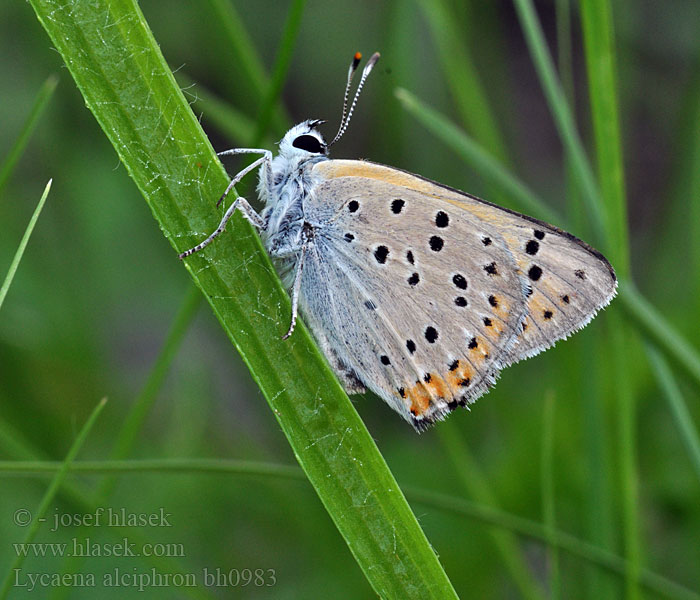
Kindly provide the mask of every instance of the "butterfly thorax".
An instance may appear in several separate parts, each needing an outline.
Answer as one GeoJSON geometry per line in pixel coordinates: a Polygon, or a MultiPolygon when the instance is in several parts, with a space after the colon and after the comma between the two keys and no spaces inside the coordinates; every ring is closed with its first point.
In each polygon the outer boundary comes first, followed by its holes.
{"type": "Polygon", "coordinates": [[[292,128],[281,141],[279,153],[270,163],[264,163],[259,174],[258,194],[265,207],[262,216],[265,221],[263,241],[270,256],[281,258],[292,258],[297,255],[302,245],[302,233],[305,223],[304,200],[318,182],[312,174],[312,167],[319,162],[328,160],[323,139],[314,127],[315,121],[306,121],[292,128]],[[297,145],[297,140],[309,138],[319,144],[319,148],[323,148],[322,152],[312,152],[297,145]]]}

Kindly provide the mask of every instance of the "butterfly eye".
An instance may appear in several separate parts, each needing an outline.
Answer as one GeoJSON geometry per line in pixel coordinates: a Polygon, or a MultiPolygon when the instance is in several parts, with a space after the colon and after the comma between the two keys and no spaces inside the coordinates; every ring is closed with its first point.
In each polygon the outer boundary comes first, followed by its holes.
{"type": "Polygon", "coordinates": [[[302,135],[296,138],[295,138],[292,145],[297,148],[304,150],[311,153],[324,153],[324,147],[321,143],[317,137],[310,135],[302,135]]]}

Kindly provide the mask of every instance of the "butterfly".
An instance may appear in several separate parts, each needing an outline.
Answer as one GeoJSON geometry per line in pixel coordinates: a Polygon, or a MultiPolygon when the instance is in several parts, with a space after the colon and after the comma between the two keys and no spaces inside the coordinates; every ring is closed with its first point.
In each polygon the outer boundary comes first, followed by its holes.
{"type": "Polygon", "coordinates": [[[277,156],[264,149],[233,149],[221,155],[252,153],[262,155],[234,177],[219,201],[248,173],[259,167],[258,193],[266,208],[259,214],[240,196],[227,209],[217,229],[203,242],[181,254],[180,259],[202,250],[221,233],[237,209],[256,227],[292,299],[291,323],[284,339],[292,335],[299,311],[348,394],[372,390],[420,432],[458,407],[471,404],[494,384],[500,369],[534,355],[586,325],[616,295],[616,273],[603,255],[580,239],[552,225],[490,203],[466,193],[401,170],[367,161],[329,159],[328,150],[346,131],[364,83],[380,56],[376,52],[367,63],[348,111],[351,82],[362,57],[357,52],[349,68],[341,121],[336,137],[328,144],[318,129],[325,121],[307,120],[291,128],[281,140],[277,156]]]}

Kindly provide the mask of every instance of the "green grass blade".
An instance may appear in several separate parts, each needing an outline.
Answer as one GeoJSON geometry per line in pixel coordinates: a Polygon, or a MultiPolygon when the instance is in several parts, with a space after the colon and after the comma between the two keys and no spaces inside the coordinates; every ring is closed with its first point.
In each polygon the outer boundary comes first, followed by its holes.
{"type": "Polygon", "coordinates": [[[597,238],[608,246],[610,227],[607,221],[607,214],[601,205],[599,190],[579,136],[575,127],[574,121],[559,81],[531,0],[514,0],[523,31],[546,98],[562,141],[566,147],[573,167],[577,175],[597,238]]]}
{"type": "MultiPolygon", "coordinates": [[[[568,106],[575,106],[576,94],[573,61],[573,50],[571,26],[571,0],[555,0],[557,35],[556,39],[557,51],[557,63],[562,87],[568,106]]],[[[575,175],[570,154],[565,147],[564,158],[564,168],[566,185],[567,209],[567,218],[575,229],[583,230],[585,221],[581,203],[581,188],[579,184],[579,180],[575,175]]],[[[572,119],[576,127],[575,112],[572,112],[572,119]]]]}
{"type": "Polygon", "coordinates": [[[50,75],[42,85],[35,99],[34,103],[17,139],[0,166],[0,196],[2,196],[3,191],[17,163],[24,152],[29,141],[54,92],[58,82],[58,77],[54,75],[50,75]]]}
{"type": "Polygon", "coordinates": [[[49,180],[35,209],[8,270],[7,274],[0,290],[0,310],[12,282],[27,245],[30,237],[44,205],[51,187],[52,180],[49,180]]]}
{"type": "MultiPolygon", "coordinates": [[[[582,0],[581,10],[590,99],[600,186],[608,231],[609,258],[622,279],[629,274],[629,260],[626,204],[622,145],[619,122],[615,65],[615,50],[613,38],[612,9],[607,0],[582,0]]],[[[620,458],[624,546],[630,567],[626,580],[626,596],[631,599],[639,597],[638,580],[641,559],[639,514],[637,504],[638,490],[636,458],[636,411],[629,374],[628,361],[630,334],[629,328],[625,323],[610,321],[611,347],[615,365],[614,376],[618,409],[616,413],[618,451],[620,458]]]]}
{"type": "MultiPolygon", "coordinates": [[[[584,339],[579,345],[578,353],[582,371],[587,373],[586,381],[581,387],[581,399],[584,409],[583,422],[585,427],[586,463],[589,474],[585,495],[586,537],[601,547],[610,548],[614,546],[615,534],[612,500],[615,495],[612,486],[610,452],[611,440],[606,421],[606,397],[602,391],[600,374],[589,358],[591,352],[598,354],[609,350],[600,340],[584,339]]],[[[556,42],[559,76],[568,106],[575,106],[575,83],[573,61],[571,22],[571,2],[567,0],[556,0],[557,38],[556,42]]],[[[564,145],[564,166],[566,177],[567,216],[574,230],[579,230],[588,236],[585,209],[581,202],[583,190],[574,168],[569,147],[564,145]]],[[[583,597],[599,600],[616,597],[618,593],[616,582],[599,571],[592,571],[588,569],[583,578],[585,584],[583,597]]],[[[571,111],[572,125],[576,127],[575,112],[571,111]]]]}
{"type": "Polygon", "coordinates": [[[646,350],[656,379],[667,400],[671,414],[696,473],[700,479],[700,437],[689,410],[671,370],[662,355],[652,345],[647,345],[646,350]]]}
{"type": "MultiPolygon", "coordinates": [[[[299,462],[375,591],[383,597],[455,597],[454,591],[395,480],[355,410],[301,324],[288,342],[280,339],[289,322],[290,303],[259,240],[245,220],[239,217],[231,221],[226,234],[206,251],[191,258],[186,265],[268,401],[299,462]]],[[[216,227],[220,215],[212,206],[229,180],[171,73],[136,3],[128,0],[100,0],[87,4],[56,0],[31,0],[36,13],[66,63],[85,100],[145,198],[164,233],[178,252],[186,249],[216,227]]]]}
{"type": "Polygon", "coordinates": [[[528,189],[526,185],[513,176],[503,164],[466,133],[438,112],[425,104],[405,89],[397,88],[394,93],[405,109],[430,131],[451,148],[466,162],[486,180],[502,189],[506,198],[516,203],[520,209],[549,222],[555,223],[561,221],[554,211],[528,189]]]}
{"type": "MultiPolygon", "coordinates": [[[[56,472],[39,505],[31,517],[31,523],[28,527],[24,540],[24,545],[32,542],[41,527],[45,514],[69,471],[71,464],[82,447],[88,435],[107,401],[105,397],[95,407],[73,443],[60,467],[56,472]]],[[[11,590],[16,571],[21,568],[25,558],[22,553],[17,553],[0,588],[0,599],[5,599],[11,590]]]]}
{"type": "Polygon", "coordinates": [[[598,167],[598,176],[603,202],[603,208],[607,214],[606,220],[609,224],[610,259],[620,277],[624,279],[629,273],[629,247],[625,185],[617,92],[617,82],[615,70],[615,53],[611,5],[608,0],[582,0],[581,11],[591,107],[598,167]]]}

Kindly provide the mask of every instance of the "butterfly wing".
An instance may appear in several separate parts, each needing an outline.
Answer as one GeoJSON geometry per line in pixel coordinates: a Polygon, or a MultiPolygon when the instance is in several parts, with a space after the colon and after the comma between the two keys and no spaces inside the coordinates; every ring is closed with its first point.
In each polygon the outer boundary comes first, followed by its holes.
{"type": "Polygon", "coordinates": [[[553,227],[484,202],[457,191],[395,169],[362,161],[323,160],[312,168],[317,183],[304,203],[305,218],[315,229],[314,243],[304,268],[300,301],[307,321],[345,380],[358,380],[380,396],[420,431],[459,405],[473,402],[493,383],[500,368],[544,348],[584,325],[614,294],[614,274],[605,259],[581,241],[553,227]]]}

